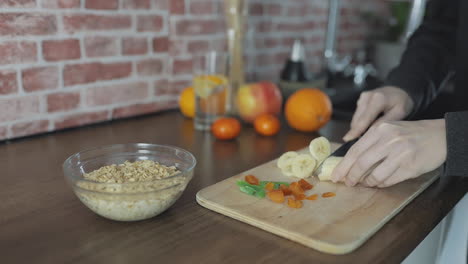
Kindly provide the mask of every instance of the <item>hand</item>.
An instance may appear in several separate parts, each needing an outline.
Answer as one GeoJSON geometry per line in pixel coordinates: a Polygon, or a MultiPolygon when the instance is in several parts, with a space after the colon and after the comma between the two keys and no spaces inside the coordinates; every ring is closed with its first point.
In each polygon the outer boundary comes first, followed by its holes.
{"type": "Polygon", "coordinates": [[[348,141],[355,139],[364,133],[369,126],[373,123],[380,113],[384,115],[375,122],[378,123],[385,121],[395,121],[404,119],[412,110],[414,106],[414,103],[407,93],[401,89],[396,87],[387,86],[370,91],[362,93],[357,103],[357,108],[352,118],[350,131],[343,137],[343,140],[348,141]]]}
{"type": "Polygon", "coordinates": [[[408,179],[414,178],[439,167],[445,161],[447,152],[446,142],[445,119],[439,119],[437,120],[409,121],[387,121],[372,126],[359,141],[353,145],[343,159],[334,170],[332,174],[332,182],[344,181],[349,186],[353,186],[359,182],[371,187],[387,187],[408,179]]]}

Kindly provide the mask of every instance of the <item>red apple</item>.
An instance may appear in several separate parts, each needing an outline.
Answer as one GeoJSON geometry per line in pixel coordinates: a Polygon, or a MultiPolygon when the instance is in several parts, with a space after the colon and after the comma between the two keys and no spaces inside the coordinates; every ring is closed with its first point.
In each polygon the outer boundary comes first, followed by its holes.
{"type": "Polygon", "coordinates": [[[251,123],[259,115],[267,113],[276,115],[280,113],[281,109],[282,101],[282,97],[281,93],[279,89],[276,85],[272,83],[267,81],[242,85],[239,89],[237,93],[236,99],[237,109],[240,116],[244,121],[251,123]]]}

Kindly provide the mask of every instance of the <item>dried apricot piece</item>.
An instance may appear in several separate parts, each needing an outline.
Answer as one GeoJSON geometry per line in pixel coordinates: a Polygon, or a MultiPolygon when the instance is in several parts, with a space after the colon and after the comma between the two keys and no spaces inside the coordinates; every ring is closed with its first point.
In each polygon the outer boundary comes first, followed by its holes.
{"type": "Polygon", "coordinates": [[[311,190],[314,186],[305,180],[303,179],[302,179],[298,182],[299,184],[303,190],[311,190]]]}
{"type": "Polygon", "coordinates": [[[322,194],[322,197],[326,198],[336,196],[336,194],[332,192],[326,192],[322,194]]]}
{"type": "Polygon", "coordinates": [[[307,197],[306,196],[305,194],[297,194],[299,195],[294,195],[295,199],[298,200],[303,200],[307,197]]]}
{"type": "Polygon", "coordinates": [[[283,192],[280,190],[274,190],[267,193],[267,194],[270,200],[276,203],[282,203],[286,200],[285,199],[283,192]]]}
{"type": "Polygon", "coordinates": [[[301,208],[303,204],[302,205],[302,201],[296,200],[292,198],[288,198],[288,206],[292,208],[301,208]]]}
{"type": "Polygon", "coordinates": [[[287,196],[292,194],[292,192],[289,188],[289,187],[283,184],[280,185],[280,190],[285,194],[283,195],[287,196]]]}
{"type": "Polygon", "coordinates": [[[303,194],[304,194],[304,190],[302,188],[299,184],[298,182],[294,182],[290,184],[289,189],[291,190],[294,195],[303,194]]]}
{"type": "Polygon", "coordinates": [[[265,189],[268,191],[270,191],[274,190],[275,184],[271,182],[270,182],[265,185],[265,189]]]}
{"type": "Polygon", "coordinates": [[[250,184],[255,185],[259,185],[259,180],[253,175],[247,175],[246,177],[245,175],[245,180],[250,184]]]}
{"type": "Polygon", "coordinates": [[[315,195],[311,195],[305,198],[308,200],[317,200],[318,198],[318,194],[313,194],[315,195]]]}

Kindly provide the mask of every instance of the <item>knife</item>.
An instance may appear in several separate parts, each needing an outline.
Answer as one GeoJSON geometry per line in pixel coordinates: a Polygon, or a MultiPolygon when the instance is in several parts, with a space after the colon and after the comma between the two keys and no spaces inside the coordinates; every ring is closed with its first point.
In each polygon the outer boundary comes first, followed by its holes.
{"type": "MultiPolygon", "coordinates": [[[[356,139],[349,141],[343,144],[332,153],[331,154],[327,159],[330,157],[344,157],[348,151],[360,138],[356,138],[356,139]]],[[[319,165],[314,171],[313,174],[314,176],[318,176],[320,174],[324,160],[319,165]]]]}

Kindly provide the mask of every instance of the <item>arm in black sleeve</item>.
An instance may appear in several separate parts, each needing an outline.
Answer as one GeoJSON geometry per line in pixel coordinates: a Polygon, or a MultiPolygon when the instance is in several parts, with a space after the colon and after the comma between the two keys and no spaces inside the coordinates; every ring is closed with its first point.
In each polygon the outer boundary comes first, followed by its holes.
{"type": "Polygon", "coordinates": [[[454,67],[454,60],[456,37],[456,32],[458,21],[458,9],[459,1],[453,0],[433,0],[428,2],[424,21],[411,37],[408,43],[399,65],[389,75],[385,84],[398,87],[406,91],[413,100],[415,105],[412,113],[410,116],[427,107],[434,99],[437,95],[440,87],[452,71],[454,67]]]}
{"type": "Polygon", "coordinates": [[[447,151],[447,155],[444,174],[452,176],[463,176],[468,177],[468,111],[463,112],[454,112],[445,114],[446,129],[447,151]]]}

